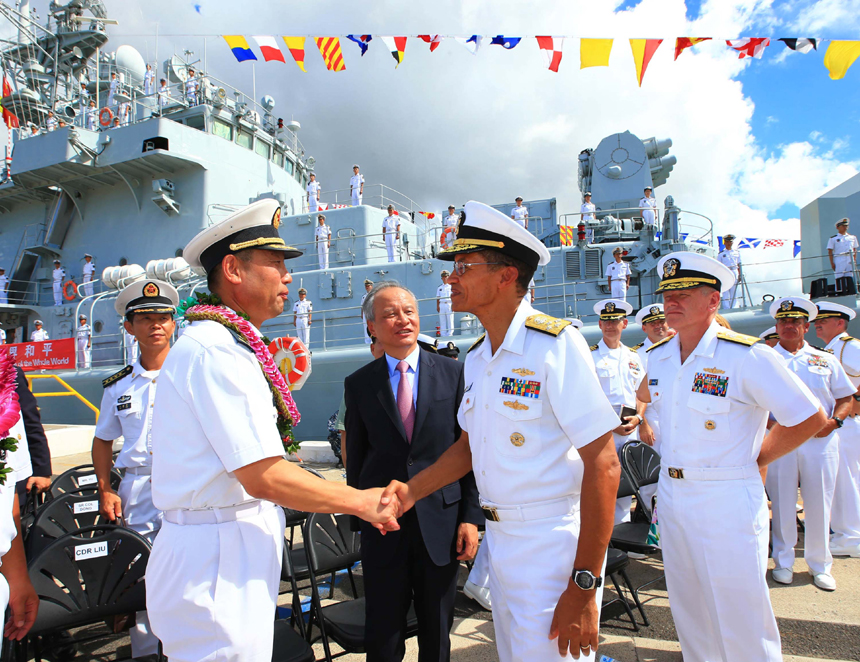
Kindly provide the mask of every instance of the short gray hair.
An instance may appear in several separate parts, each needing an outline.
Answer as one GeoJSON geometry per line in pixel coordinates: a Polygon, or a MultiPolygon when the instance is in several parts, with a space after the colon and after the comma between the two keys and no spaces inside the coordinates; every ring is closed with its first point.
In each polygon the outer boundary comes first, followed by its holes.
{"type": "Polygon", "coordinates": [[[362,312],[366,320],[371,322],[375,322],[374,305],[376,297],[381,291],[392,288],[396,288],[405,292],[415,300],[417,305],[417,299],[412,291],[395,280],[387,280],[376,283],[368,294],[362,306],[362,312]]]}

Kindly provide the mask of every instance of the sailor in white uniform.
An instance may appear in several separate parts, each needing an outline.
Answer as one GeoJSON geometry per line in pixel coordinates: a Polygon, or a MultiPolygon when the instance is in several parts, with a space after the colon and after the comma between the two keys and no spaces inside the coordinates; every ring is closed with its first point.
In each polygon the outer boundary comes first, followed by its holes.
{"type": "Polygon", "coordinates": [[[653,230],[656,226],[656,200],[653,196],[653,191],[652,187],[648,186],[644,190],[644,197],[640,199],[639,206],[645,226],[653,230]]]}
{"type": "Polygon", "coordinates": [[[760,334],[759,337],[764,343],[770,347],[774,347],[778,344],[779,340],[779,335],[776,331],[776,327],[772,326],[765,331],[760,334]]]}
{"type": "Polygon", "coordinates": [[[608,280],[608,284],[612,298],[626,301],[627,290],[629,286],[630,277],[632,272],[629,263],[622,260],[623,251],[620,247],[616,247],[613,251],[614,262],[608,264],[605,270],[605,276],[608,280]]]}
{"type": "Polygon", "coordinates": [[[723,236],[724,250],[719,253],[717,259],[731,271],[735,279],[735,284],[728,290],[723,295],[721,306],[724,309],[728,309],[740,307],[741,303],[740,298],[736,296],[736,289],[739,281],[740,275],[741,256],[739,250],[733,248],[733,243],[736,237],[730,233],[723,236]]]}
{"type": "Polygon", "coordinates": [[[353,166],[354,175],[350,179],[350,193],[352,206],[358,206],[362,204],[364,181],[364,176],[360,172],[359,166],[357,164],[353,166]]]}
{"type": "Polygon", "coordinates": [[[307,293],[306,289],[302,288],[298,290],[299,300],[293,305],[294,321],[298,337],[309,350],[310,328],[312,320],[312,302],[306,298],[307,293]]]}
{"type": "Polygon", "coordinates": [[[595,220],[595,215],[596,207],[592,202],[592,195],[590,191],[584,193],[580,211],[581,215],[581,221],[586,224],[586,240],[588,243],[592,243],[594,238],[594,228],[588,224],[595,220]]]}
{"type": "Polygon", "coordinates": [[[159,113],[163,112],[169,101],[169,90],[166,79],[160,79],[160,83],[157,96],[158,98],[158,109],[159,113]]]}
{"type": "Polygon", "coordinates": [[[443,228],[456,228],[457,224],[459,220],[459,215],[455,213],[455,208],[453,205],[449,205],[447,210],[448,214],[444,219],[443,224],[443,228]]]}
{"type": "MultiPolygon", "coordinates": [[[[122,516],[126,526],[140,534],[152,544],[162,524],[162,513],[153,505],[151,485],[152,459],[152,423],[157,382],[160,370],[169,351],[175,324],[173,318],[179,299],[176,289],[168,283],[156,280],[140,280],[126,287],[116,298],[114,306],[118,314],[125,319],[124,326],[138,339],[141,350],[140,360],[102,381],[104,391],[93,441],[92,458],[98,480],[101,515],[113,521],[122,516]],[[110,475],[112,466],[125,471],[117,495],[111,486],[110,475]],[[114,464],[112,456],[113,442],[120,437],[125,440],[114,464]]],[[[146,610],[136,614],[136,624],[130,631],[132,654],[135,658],[158,653],[158,640],[152,633],[146,610]]]]}
{"type": "MultiPolygon", "coordinates": [[[[617,424],[613,432],[615,446],[618,453],[626,442],[638,440],[638,429],[644,418],[645,404],[637,402],[636,392],[646,372],[636,351],[621,342],[621,334],[628,324],[627,314],[632,313],[632,306],[626,302],[618,299],[606,299],[596,303],[593,308],[599,319],[599,325],[603,338],[589,348],[603,393],[618,415],[617,424]]],[[[632,497],[617,499],[615,513],[615,524],[630,520],[632,497]]]]}
{"type": "Polygon", "coordinates": [[[98,124],[98,110],[95,104],[95,100],[91,99],[85,111],[86,128],[91,131],[97,131],[98,129],[97,122],[98,124]]]}
{"type": "Polygon", "coordinates": [[[858,240],[854,235],[848,234],[849,218],[844,218],[836,223],[838,233],[829,239],[826,247],[829,255],[831,266],[834,270],[836,279],[846,276],[854,277],[855,253],[858,248],[858,240]]]}
{"type": "Polygon", "coordinates": [[[58,121],[53,111],[49,110],[47,114],[47,118],[45,123],[47,132],[52,132],[56,130],[58,125],[58,121]]]}
{"type": "Polygon", "coordinates": [[[30,340],[34,342],[37,342],[49,340],[49,335],[47,331],[43,327],[43,322],[40,320],[35,320],[34,324],[36,329],[31,333],[30,340]]]}
{"type": "Polygon", "coordinates": [[[318,209],[319,201],[319,197],[321,189],[321,184],[318,180],[317,182],[315,173],[311,173],[309,182],[306,188],[307,192],[308,212],[316,212],[318,209]]]}
{"type": "Polygon", "coordinates": [[[89,369],[91,366],[91,328],[87,321],[87,316],[82,314],[79,318],[79,325],[76,331],[76,356],[78,369],[89,369]]]}
{"type": "Polygon", "coordinates": [[[329,269],[329,252],[331,245],[331,229],[326,223],[326,217],[320,213],[318,216],[318,225],[315,229],[314,233],[318,256],[320,269],[329,269]]]}
{"type": "Polygon", "coordinates": [[[452,310],[451,293],[451,287],[448,283],[448,278],[451,273],[444,269],[441,273],[442,284],[437,289],[436,297],[437,299],[437,312],[439,316],[440,337],[448,337],[453,335],[454,319],[454,315],[452,310]]]}
{"type": "Polygon", "coordinates": [[[388,215],[383,221],[382,232],[387,252],[388,262],[395,262],[395,248],[400,239],[400,219],[399,215],[395,214],[393,206],[389,205],[387,209],[388,215]]]}
{"type": "Polygon", "coordinates": [[[367,321],[363,311],[363,305],[373,286],[373,281],[365,278],[364,284],[365,288],[365,292],[360,301],[360,307],[362,323],[362,333],[366,344],[370,345],[372,342],[371,337],[368,331],[367,321]]]}
{"type": "Polygon", "coordinates": [[[60,260],[54,260],[54,268],[52,274],[52,280],[54,304],[56,306],[62,306],[63,294],[62,290],[63,286],[63,280],[65,276],[65,269],[62,268],[60,260]]]}
{"type": "Polygon", "coordinates": [[[527,208],[522,205],[523,199],[519,195],[515,200],[516,205],[511,212],[511,218],[520,225],[526,229],[528,229],[528,221],[529,217],[527,208]]]}
{"type": "Polygon", "coordinates": [[[8,298],[9,280],[5,273],[5,269],[0,268],[0,304],[8,304],[8,298]]]}
{"type": "Polygon", "coordinates": [[[144,75],[144,94],[148,96],[153,94],[155,90],[155,73],[152,68],[151,64],[146,64],[146,71],[144,75]]]}
{"type": "Polygon", "coordinates": [[[675,252],[662,258],[658,264],[667,323],[678,332],[649,348],[648,373],[639,390],[638,399],[650,402],[659,414],[662,436],[661,475],[657,486],[661,541],[669,601],[684,657],[688,662],[782,661],[781,646],[765,576],[768,556],[768,507],[760,470],[801,444],[823,426],[827,420],[811,391],[794,377],[777,354],[755,338],[726,330],[714,321],[721,301],[720,293],[732,285],[733,274],[715,259],[693,252],[675,252]],[[764,436],[769,411],[780,424],[764,436]]]}
{"type": "Polygon", "coordinates": [[[82,288],[84,296],[91,296],[93,293],[93,281],[96,268],[91,254],[85,254],[84,258],[85,262],[82,267],[82,288]]]}
{"type": "Polygon", "coordinates": [[[395,503],[381,505],[382,489],[359,491],[333,481],[320,480],[286,460],[283,432],[298,416],[285,383],[266,377],[278,370],[260,338],[260,325],[281,314],[291,279],[283,260],[302,255],[279,238],[280,205],[272,199],[256,202],[193,237],[182,253],[191,267],[206,270],[212,293],[223,303],[195,319],[171,349],[159,373],[152,427],[152,503],[164,513],[162,527],[155,541],[147,569],[147,605],[152,627],[171,662],[198,662],[202,660],[265,661],[272,659],[274,623],[284,537],[283,506],[306,511],[349,513],[377,523],[387,530],[397,530],[395,503]],[[279,405],[273,408],[273,383],[279,405]]]}
{"type": "Polygon", "coordinates": [[[117,101],[115,97],[119,89],[120,82],[117,78],[116,72],[112,72],[111,75],[107,100],[107,106],[109,107],[117,105],[117,101]]]}
{"type": "Polygon", "coordinates": [[[830,515],[839,462],[839,429],[850,414],[856,389],[835,356],[807,344],[803,337],[818,313],[815,304],[802,297],[786,297],[773,302],[770,308],[780,339],[775,349],[787,365],[818,399],[829,419],[825,427],[799,448],[775,461],[768,471],[766,485],[771,500],[773,516],[773,580],[783,584],[792,583],[797,539],[796,510],[798,483],[804,504],[805,526],[804,556],[816,586],[829,591],[835,590],[836,583],[831,574],[832,558],[829,549],[830,515]]]}
{"type": "Polygon", "coordinates": [[[455,247],[440,257],[453,261],[454,310],[477,313],[487,333],[467,354],[465,370],[465,391],[457,418],[464,433],[439,462],[413,477],[407,485],[395,482],[385,491],[398,494],[405,507],[473,469],[488,522],[484,545],[488,545],[491,595],[499,662],[560,660],[571,651],[582,660],[595,660],[602,566],[612,527],[611,506],[616,496],[620,469],[610,433],[619,420],[600,389],[584,338],[566,321],[539,314],[523,299],[525,285],[537,266],[549,263],[549,250],[530,233],[503,214],[481,203],[469,202],[455,247]],[[517,260],[517,267],[494,267],[500,255],[517,260]]]}
{"type": "MultiPolygon", "coordinates": [[[[829,548],[832,556],[860,557],[860,419],[857,414],[860,409],[860,390],[854,393],[851,412],[839,432],[839,463],[831,512],[830,527],[832,531],[829,548]]],[[[842,366],[854,386],[860,388],[860,341],[847,334],[848,322],[856,316],[855,310],[843,305],[820,300],[817,304],[818,314],[814,321],[815,330],[818,337],[827,344],[826,348],[842,366]]]]}
{"type": "Polygon", "coordinates": [[[189,106],[194,106],[198,104],[199,79],[197,78],[193,69],[189,69],[187,78],[185,82],[185,91],[186,101],[189,106]]]}

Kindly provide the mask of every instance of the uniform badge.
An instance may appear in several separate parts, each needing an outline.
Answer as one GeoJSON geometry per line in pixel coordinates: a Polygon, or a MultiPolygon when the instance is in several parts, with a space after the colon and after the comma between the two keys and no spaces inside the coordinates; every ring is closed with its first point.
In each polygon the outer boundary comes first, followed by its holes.
{"type": "Polygon", "coordinates": [[[725,371],[722,370],[715,367],[713,368],[704,368],[702,371],[706,373],[720,375],[725,374],[725,371]]]}
{"type": "Polygon", "coordinates": [[[144,297],[151,298],[159,296],[160,292],[158,286],[154,283],[149,283],[145,285],[142,292],[144,297]]]}
{"type": "Polygon", "coordinates": [[[630,361],[629,363],[628,361],[628,366],[631,371],[638,372],[639,370],[639,366],[637,363],[630,361]]]}
{"type": "Polygon", "coordinates": [[[649,382],[649,386],[657,386],[658,384],[658,379],[650,379],[649,382]]]}
{"type": "Polygon", "coordinates": [[[808,356],[808,365],[815,367],[822,367],[829,368],[829,364],[825,358],[813,355],[808,356]]]}
{"type": "Polygon", "coordinates": [[[695,374],[692,390],[692,392],[724,397],[726,396],[729,378],[700,372],[695,374]]]}
{"type": "Polygon", "coordinates": [[[132,403],[128,402],[128,403],[118,405],[117,407],[117,411],[121,411],[126,410],[131,408],[132,404],[132,403]]]}
{"type": "Polygon", "coordinates": [[[516,432],[510,435],[510,439],[511,443],[516,447],[520,447],[524,444],[525,440],[524,436],[521,434],[516,432]]]}
{"type": "Polygon", "coordinates": [[[535,372],[527,369],[525,368],[517,368],[512,370],[512,372],[521,376],[531,376],[535,374],[535,372]]]}
{"type": "Polygon", "coordinates": [[[523,380],[507,377],[503,377],[501,381],[500,392],[505,394],[531,398],[539,398],[541,382],[523,380]]]}
{"type": "Polygon", "coordinates": [[[132,396],[127,394],[118,398],[117,401],[119,403],[124,403],[130,401],[132,396]]]}
{"type": "Polygon", "coordinates": [[[671,277],[675,275],[678,269],[681,265],[679,260],[675,258],[671,258],[664,263],[663,272],[663,277],[671,277]]]}
{"type": "Polygon", "coordinates": [[[655,306],[652,306],[649,311],[651,315],[658,315],[662,312],[659,307],[655,306]]]}
{"type": "Polygon", "coordinates": [[[712,420],[709,420],[705,421],[704,426],[707,430],[714,430],[716,427],[716,423],[712,420]]]}
{"type": "Polygon", "coordinates": [[[794,304],[795,303],[791,300],[785,300],[780,306],[780,310],[786,312],[784,311],[789,311],[793,308],[794,304]]]}
{"type": "Polygon", "coordinates": [[[508,407],[512,409],[520,411],[529,409],[529,406],[522,403],[518,401],[503,401],[504,406],[508,407]]]}
{"type": "Polygon", "coordinates": [[[278,207],[275,212],[272,218],[272,226],[277,230],[281,223],[281,209],[282,208],[278,207]]]}
{"type": "Polygon", "coordinates": [[[615,311],[616,309],[616,304],[612,302],[608,302],[605,306],[605,310],[607,313],[611,313],[615,311]]]}

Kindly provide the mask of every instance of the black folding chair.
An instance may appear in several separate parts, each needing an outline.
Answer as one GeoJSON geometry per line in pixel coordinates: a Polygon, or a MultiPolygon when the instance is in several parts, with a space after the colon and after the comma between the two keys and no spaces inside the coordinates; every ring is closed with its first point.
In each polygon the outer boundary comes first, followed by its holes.
{"type": "Polygon", "coordinates": [[[618,582],[618,576],[620,575],[624,584],[632,596],[633,588],[625,568],[629,565],[630,561],[626,552],[610,547],[607,551],[607,558],[605,570],[605,575],[612,583],[617,597],[602,603],[601,610],[601,623],[615,616],[608,608],[613,605],[620,604],[630,621],[634,631],[638,632],[640,628],[631,609],[628,601],[618,582]]]}
{"type": "Polygon", "coordinates": [[[315,657],[312,648],[302,635],[295,631],[287,620],[276,620],[274,626],[274,634],[272,662],[315,662],[315,657]]]}
{"type": "MultiPolygon", "coordinates": [[[[78,466],[64,472],[53,481],[49,490],[48,499],[55,498],[63,494],[73,492],[98,491],[98,483],[94,468],[92,464],[78,466]]],[[[111,487],[116,491],[122,479],[120,472],[114,468],[111,472],[111,487]]]]}
{"type": "MultiPolygon", "coordinates": [[[[85,528],[113,526],[111,522],[99,513],[99,498],[97,492],[83,494],[68,493],[53,499],[38,509],[27,536],[25,551],[28,559],[34,559],[38,553],[62,536],[78,532],[85,528]]],[[[95,531],[91,531],[89,535],[95,535],[95,531]]]]}

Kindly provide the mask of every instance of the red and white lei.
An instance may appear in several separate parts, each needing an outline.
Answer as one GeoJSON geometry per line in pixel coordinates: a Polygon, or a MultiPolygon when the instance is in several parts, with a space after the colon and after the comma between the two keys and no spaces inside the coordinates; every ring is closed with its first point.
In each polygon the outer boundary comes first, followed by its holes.
{"type": "Polygon", "coordinates": [[[7,475],[12,471],[6,467],[7,453],[17,450],[17,439],[9,436],[9,431],[20,419],[21,411],[16,390],[16,372],[14,362],[8,352],[0,352],[0,485],[4,485],[7,475]]]}

